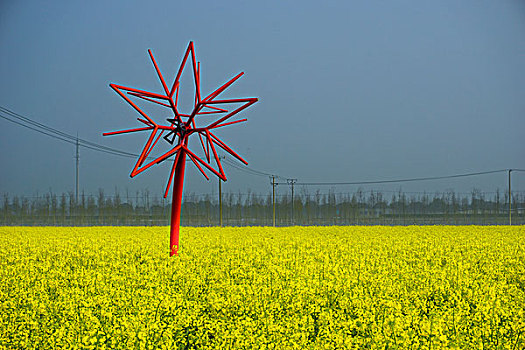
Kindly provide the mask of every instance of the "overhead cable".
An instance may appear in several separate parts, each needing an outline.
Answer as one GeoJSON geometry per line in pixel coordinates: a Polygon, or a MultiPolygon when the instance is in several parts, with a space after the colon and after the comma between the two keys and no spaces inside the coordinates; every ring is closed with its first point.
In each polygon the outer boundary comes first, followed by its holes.
{"type": "Polygon", "coordinates": [[[506,172],[510,169],[499,169],[501,170],[496,170],[480,172],[461,174],[450,175],[442,176],[429,177],[413,178],[390,180],[364,181],[352,182],[297,182],[297,185],[307,185],[305,186],[313,185],[317,186],[328,185],[358,185],[373,184],[394,183],[409,182],[424,181],[455,178],[466,177],[481,175],[490,174],[495,173],[506,172]]]}
{"type": "MultiPolygon", "coordinates": [[[[96,151],[119,156],[131,158],[135,158],[140,155],[102,145],[86,140],[82,139],[33,120],[10,110],[0,105],[0,117],[11,122],[29,129],[62,141],[75,145],[78,140],[80,146],[96,151]]],[[[389,180],[363,181],[339,182],[297,182],[296,185],[311,186],[358,185],[396,183],[424,181],[466,177],[512,171],[525,172],[525,169],[502,169],[489,171],[460,174],[430,177],[412,178],[389,180]]],[[[230,159],[224,158],[225,162],[230,166],[249,175],[279,178],[284,180],[288,178],[282,176],[254,169],[250,167],[238,164],[230,159]]],[[[287,183],[273,183],[277,185],[289,184],[287,183]]],[[[146,157],[150,160],[154,157],[146,157]]]]}

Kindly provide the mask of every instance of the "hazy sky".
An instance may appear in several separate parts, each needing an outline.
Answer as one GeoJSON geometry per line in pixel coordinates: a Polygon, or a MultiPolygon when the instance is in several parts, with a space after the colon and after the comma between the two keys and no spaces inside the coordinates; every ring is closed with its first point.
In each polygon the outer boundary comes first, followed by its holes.
{"type": "MultiPolygon", "coordinates": [[[[162,90],[146,51],[152,49],[163,73],[171,83],[190,39],[195,42],[197,59],[202,62],[202,88],[204,96],[242,70],[246,74],[224,95],[228,97],[257,97],[261,100],[242,114],[249,122],[222,130],[219,135],[247,160],[251,168],[304,181],[358,181],[446,175],[509,168],[525,168],[525,4],[522,0],[508,1],[184,1],[1,1],[0,5],[0,105],[40,122],[99,144],[138,153],[148,135],[102,137],[101,132],[138,126],[137,114],[107,85],[111,82],[158,92],[162,90]]],[[[0,193],[32,195],[37,192],[74,190],[75,147],[0,119],[0,193]]],[[[129,175],[135,160],[81,149],[80,187],[89,192],[147,188],[160,196],[168,175],[168,164],[160,165],[130,180],[129,175]]],[[[488,191],[507,186],[505,173],[466,179],[401,185],[403,189],[432,191],[450,188],[464,192],[476,187],[488,191]]],[[[269,192],[269,177],[250,175],[225,165],[228,179],[224,190],[269,192]]],[[[186,176],[186,191],[205,193],[216,189],[217,180],[207,182],[190,163],[186,176]]],[[[513,187],[525,191],[525,173],[515,173],[513,187]]]]}

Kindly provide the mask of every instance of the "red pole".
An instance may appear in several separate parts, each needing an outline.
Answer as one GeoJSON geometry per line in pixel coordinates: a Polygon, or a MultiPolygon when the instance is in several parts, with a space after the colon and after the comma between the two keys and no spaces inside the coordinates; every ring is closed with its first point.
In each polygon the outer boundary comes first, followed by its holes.
{"type": "Polygon", "coordinates": [[[179,232],[181,213],[185,167],[185,162],[186,154],[185,150],[181,149],[179,151],[180,153],[178,158],[177,156],[177,162],[175,171],[174,182],[172,205],[171,219],[170,238],[170,256],[178,255],[179,241],[179,232]]]}

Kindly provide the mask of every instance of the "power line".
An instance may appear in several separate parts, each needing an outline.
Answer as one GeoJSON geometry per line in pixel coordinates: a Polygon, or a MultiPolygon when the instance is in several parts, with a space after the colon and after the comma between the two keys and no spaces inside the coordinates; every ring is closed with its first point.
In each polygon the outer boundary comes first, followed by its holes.
{"type": "Polygon", "coordinates": [[[228,158],[224,158],[225,162],[229,165],[236,169],[249,174],[252,175],[258,176],[269,177],[275,176],[277,178],[285,179],[285,177],[265,172],[251,168],[247,166],[243,166],[236,163],[228,158]]]}
{"type": "Polygon", "coordinates": [[[461,174],[442,176],[429,177],[413,178],[390,180],[369,181],[349,182],[297,182],[298,185],[312,186],[335,185],[358,185],[373,184],[396,183],[406,182],[425,181],[443,179],[457,178],[489,174],[504,172],[506,172],[510,169],[502,169],[500,170],[496,170],[480,172],[461,174]]]}
{"type": "MultiPolygon", "coordinates": [[[[79,144],[80,146],[100,152],[120,156],[131,158],[135,158],[139,156],[138,154],[120,150],[102,145],[82,139],[77,136],[71,135],[33,120],[10,110],[0,105],[0,117],[14,123],[32,130],[62,141],[75,145],[79,144]],[[18,119],[19,121],[11,119],[7,116],[18,119]],[[2,115],[2,113],[6,114],[9,116],[2,115]]],[[[251,175],[260,176],[271,176],[271,174],[251,168],[246,166],[244,167],[237,164],[228,158],[224,158],[227,164],[238,170],[251,175]]],[[[146,159],[154,159],[154,157],[146,157],[146,159]]],[[[275,176],[283,179],[285,178],[281,176],[275,176]]],[[[189,162],[191,160],[185,160],[189,162]]]]}
{"type": "MultiPolygon", "coordinates": [[[[40,123],[8,109],[0,105],[0,117],[11,122],[29,129],[68,143],[81,146],[89,149],[108,154],[131,158],[135,158],[140,155],[133,153],[116,149],[85,140],[40,123]],[[10,118],[16,118],[16,120],[10,118]]],[[[465,177],[512,171],[525,172],[525,169],[502,169],[489,171],[441,176],[389,180],[367,181],[345,182],[296,182],[297,185],[309,186],[342,185],[361,185],[374,184],[397,183],[435,180],[465,177]]],[[[239,165],[228,158],[224,158],[225,162],[232,167],[247,174],[258,176],[268,176],[285,180],[287,178],[282,176],[273,174],[248,167],[239,165]]],[[[288,184],[286,183],[275,183],[275,185],[288,184]]],[[[153,157],[147,157],[147,159],[153,159],[153,157]]]]}
{"type": "MultiPolygon", "coordinates": [[[[77,137],[47,126],[20,115],[5,108],[0,106],[0,117],[11,122],[34,131],[38,132],[56,139],[75,145],[77,141],[77,137]],[[16,118],[21,121],[19,121],[9,118],[10,116],[16,118]]],[[[78,139],[79,145],[83,147],[97,151],[114,155],[129,157],[136,157],[139,155],[136,154],[108,147],[92,142],[79,138],[78,139]]]]}

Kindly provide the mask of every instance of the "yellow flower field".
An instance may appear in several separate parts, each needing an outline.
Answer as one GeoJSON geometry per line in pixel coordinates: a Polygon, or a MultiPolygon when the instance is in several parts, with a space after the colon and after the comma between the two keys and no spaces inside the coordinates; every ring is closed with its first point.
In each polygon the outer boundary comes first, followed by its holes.
{"type": "Polygon", "coordinates": [[[168,257],[169,227],[78,227],[66,228],[0,227],[0,349],[76,348],[81,349],[230,349],[449,349],[525,349],[525,227],[436,226],[372,227],[209,228],[181,228],[181,256],[168,257]]]}

